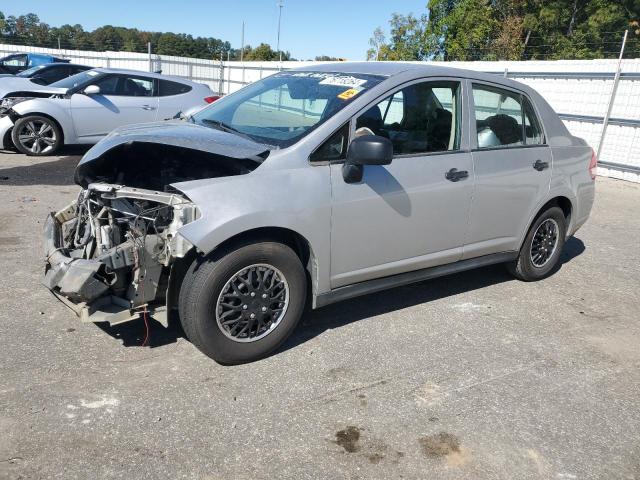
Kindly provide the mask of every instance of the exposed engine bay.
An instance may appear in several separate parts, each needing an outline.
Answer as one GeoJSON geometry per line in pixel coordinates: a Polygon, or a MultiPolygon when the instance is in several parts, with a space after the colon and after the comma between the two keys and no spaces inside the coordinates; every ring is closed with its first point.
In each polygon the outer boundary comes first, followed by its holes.
{"type": "Polygon", "coordinates": [[[157,319],[175,306],[179,284],[191,258],[180,261],[196,249],[178,232],[183,226],[198,219],[201,215],[198,207],[173,185],[189,181],[247,174],[259,167],[269,153],[262,145],[242,139],[228,133],[188,124],[167,122],[157,126],[149,136],[144,133],[147,126],[131,127],[123,133],[111,135],[90,150],[76,168],[75,181],[83,188],[76,201],[47,218],[45,229],[46,262],[44,284],[64,303],[76,312],[83,321],[118,323],[136,318],[143,312],[149,313],[157,319]]]}
{"type": "Polygon", "coordinates": [[[108,321],[115,323],[131,319],[142,309],[153,308],[155,301],[164,306],[171,264],[184,256],[193,247],[177,233],[180,227],[197,219],[199,215],[197,207],[180,194],[144,190],[116,185],[95,183],[81,191],[77,201],[49,217],[46,226],[46,250],[48,254],[44,284],[86,321],[108,321]]]}

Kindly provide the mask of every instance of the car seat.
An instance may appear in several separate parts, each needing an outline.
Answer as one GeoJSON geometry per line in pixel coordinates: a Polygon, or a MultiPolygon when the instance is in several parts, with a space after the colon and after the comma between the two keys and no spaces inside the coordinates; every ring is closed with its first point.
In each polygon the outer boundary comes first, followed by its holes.
{"type": "Polygon", "coordinates": [[[502,145],[507,145],[521,143],[522,141],[522,130],[516,119],[508,115],[502,114],[497,114],[486,119],[485,122],[497,137],[502,145]]]}
{"type": "Polygon", "coordinates": [[[383,136],[388,138],[389,137],[388,133],[384,130],[384,126],[383,122],[382,115],[380,108],[376,105],[365,112],[357,119],[356,130],[362,128],[367,128],[371,130],[376,135],[383,136]]]}

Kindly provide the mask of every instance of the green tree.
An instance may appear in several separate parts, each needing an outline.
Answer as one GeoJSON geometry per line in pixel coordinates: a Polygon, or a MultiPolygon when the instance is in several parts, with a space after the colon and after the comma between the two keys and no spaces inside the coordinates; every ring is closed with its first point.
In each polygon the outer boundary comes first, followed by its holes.
{"type": "Polygon", "coordinates": [[[427,13],[419,18],[394,14],[390,21],[390,35],[388,43],[381,28],[376,29],[370,43],[372,47],[367,54],[370,59],[378,57],[382,60],[417,60],[426,59],[460,60],[608,58],[615,56],[619,49],[623,31],[630,28],[630,38],[625,57],[637,57],[640,53],[640,0],[428,0],[427,13]]]}
{"type": "MultiPolygon", "coordinates": [[[[262,43],[255,48],[249,50],[243,59],[250,61],[272,61],[279,60],[280,52],[273,50],[271,46],[264,43],[262,43]]],[[[282,52],[282,60],[290,60],[291,58],[289,52],[282,52]]]]}
{"type": "Polygon", "coordinates": [[[368,59],[389,60],[424,60],[428,58],[432,52],[431,42],[427,34],[427,15],[422,15],[416,18],[413,14],[403,15],[394,12],[390,21],[390,38],[388,43],[381,29],[377,28],[369,42],[372,47],[367,54],[368,59]]]}

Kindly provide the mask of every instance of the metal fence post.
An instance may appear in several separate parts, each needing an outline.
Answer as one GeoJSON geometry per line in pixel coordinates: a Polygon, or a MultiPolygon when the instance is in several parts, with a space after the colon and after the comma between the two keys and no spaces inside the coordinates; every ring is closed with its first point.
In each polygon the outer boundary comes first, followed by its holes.
{"type": "Polygon", "coordinates": [[[224,66],[222,54],[221,53],[220,61],[219,80],[218,93],[223,96],[224,84],[224,66]]]}
{"type": "Polygon", "coordinates": [[[603,121],[602,132],[597,151],[597,157],[599,160],[603,149],[607,129],[614,104],[617,91],[619,85],[622,65],[622,61],[628,34],[628,30],[625,30],[622,43],[617,67],[614,79],[614,81],[610,97],[606,114],[603,121]]]}

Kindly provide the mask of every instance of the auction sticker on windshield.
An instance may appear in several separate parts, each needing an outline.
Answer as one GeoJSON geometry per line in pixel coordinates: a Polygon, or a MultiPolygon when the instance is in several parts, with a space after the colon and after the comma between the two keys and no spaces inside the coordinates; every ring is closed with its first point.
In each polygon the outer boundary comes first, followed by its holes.
{"type": "Polygon", "coordinates": [[[348,87],[353,88],[361,87],[368,81],[365,79],[357,78],[352,76],[336,75],[330,75],[318,83],[321,85],[327,85],[348,87]]]}
{"type": "Polygon", "coordinates": [[[347,100],[353,97],[359,93],[359,90],[354,89],[356,88],[352,88],[345,91],[338,95],[336,96],[339,98],[343,100],[347,100]]]}

